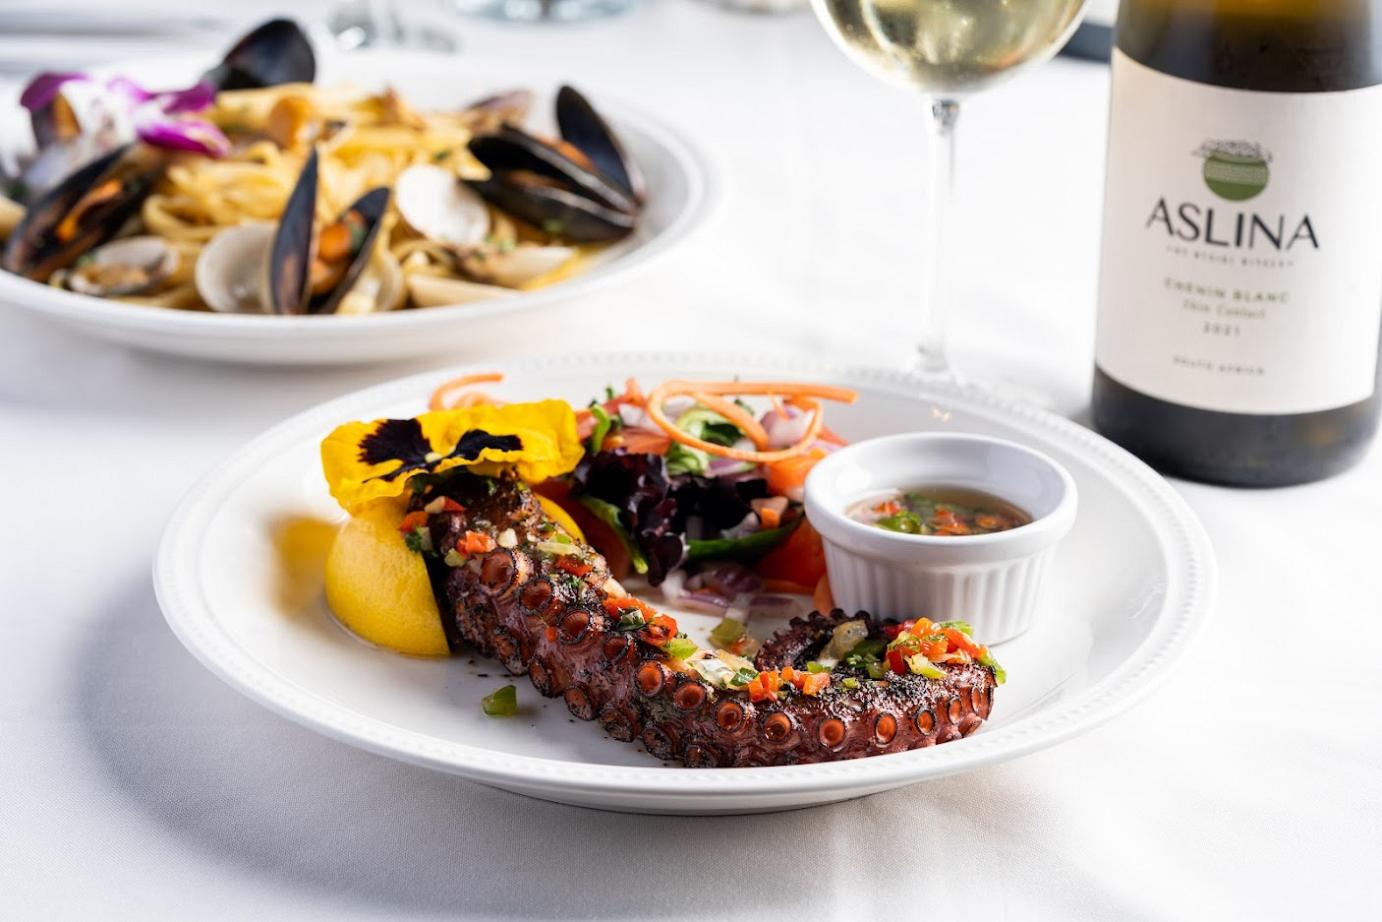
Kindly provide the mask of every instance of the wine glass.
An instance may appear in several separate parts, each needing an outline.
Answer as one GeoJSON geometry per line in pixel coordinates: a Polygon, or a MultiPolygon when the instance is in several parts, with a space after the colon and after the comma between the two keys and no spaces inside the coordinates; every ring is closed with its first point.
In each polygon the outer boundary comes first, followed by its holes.
{"type": "MultiPolygon", "coordinates": [[[[327,14],[326,27],[342,50],[384,47],[407,48],[439,52],[457,51],[458,42],[450,29],[438,25],[425,15],[420,19],[417,15],[419,3],[410,4],[409,17],[403,15],[396,0],[337,0],[327,14]]],[[[438,0],[424,6],[424,13],[440,13],[444,9],[438,0]]]]}
{"type": "Polygon", "coordinates": [[[865,70],[885,81],[920,89],[931,106],[929,184],[925,209],[920,353],[922,371],[955,378],[947,353],[947,332],[945,222],[952,191],[954,167],[954,135],[961,100],[1055,54],[1075,28],[1085,0],[811,0],[817,15],[838,47],[865,70]]]}

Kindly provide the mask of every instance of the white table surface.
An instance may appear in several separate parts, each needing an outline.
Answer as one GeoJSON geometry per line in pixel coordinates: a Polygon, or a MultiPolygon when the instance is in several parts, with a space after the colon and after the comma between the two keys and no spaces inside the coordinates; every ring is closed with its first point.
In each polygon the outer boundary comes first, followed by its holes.
{"type": "MultiPolygon", "coordinates": [[[[353,750],[273,716],[219,683],[183,650],[161,620],[150,585],[150,563],[162,526],[181,493],[218,459],[264,427],[325,398],[417,368],[414,364],[331,371],[247,370],[172,360],[85,341],[0,305],[0,819],[0,917],[17,919],[732,918],[1139,919],[1382,918],[1382,539],[1382,449],[1351,473],[1310,487],[1255,493],[1177,483],[1212,535],[1222,570],[1219,610],[1168,684],[1135,711],[1082,738],[1002,766],[823,809],[745,818],[657,818],[603,814],[527,800],[353,750]]],[[[470,53],[541,61],[663,113],[713,152],[726,186],[718,218],[651,273],[575,307],[581,322],[503,328],[456,349],[455,358],[655,346],[807,352],[851,361],[904,362],[919,230],[909,218],[922,186],[920,103],[865,77],[832,48],[809,15],[745,18],[681,0],[651,0],[621,19],[567,28],[514,28],[459,21],[470,53]]],[[[1107,78],[1099,66],[1059,61],[971,103],[962,118],[955,336],[959,355],[981,376],[1040,386],[1057,409],[1077,414],[1088,398],[1107,78]]],[[[0,36],[0,71],[73,41],[0,36]]],[[[157,42],[83,42],[81,54],[157,53],[157,42]]],[[[256,16],[265,5],[208,6],[216,16],[256,16]]]]}

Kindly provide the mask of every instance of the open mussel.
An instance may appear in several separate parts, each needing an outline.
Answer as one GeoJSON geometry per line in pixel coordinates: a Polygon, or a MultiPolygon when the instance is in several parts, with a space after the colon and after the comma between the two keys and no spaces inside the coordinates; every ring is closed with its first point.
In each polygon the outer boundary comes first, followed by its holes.
{"type": "Polygon", "coordinates": [[[220,64],[205,73],[201,79],[211,82],[218,90],[254,89],[290,83],[311,83],[315,79],[316,63],[311,44],[300,27],[290,19],[276,18],[262,24],[241,38],[226,54],[220,64]]]}
{"type": "Polygon", "coordinates": [[[318,233],[314,227],[318,181],[317,154],[311,152],[277,226],[250,224],[228,229],[215,236],[201,253],[196,268],[196,285],[203,300],[215,311],[295,314],[362,313],[396,308],[403,300],[404,285],[397,263],[389,254],[375,252],[375,243],[389,203],[389,189],[382,187],[368,191],[318,233]]]}
{"type": "Polygon", "coordinates": [[[594,243],[620,239],[635,230],[639,206],[574,151],[506,126],[496,134],[472,139],[469,151],[490,170],[490,177],[466,183],[494,206],[556,237],[572,243],[594,243]]]}
{"type": "Polygon", "coordinates": [[[558,238],[575,243],[593,243],[613,241],[628,235],[636,228],[636,216],[629,212],[606,206],[554,180],[529,171],[496,171],[488,179],[466,181],[480,195],[500,209],[558,238]]]}
{"type": "Polygon", "coordinates": [[[598,170],[635,202],[641,205],[645,199],[646,190],[643,176],[635,161],[628,156],[617,136],[584,95],[568,84],[558,90],[555,106],[556,117],[562,139],[582,152],[598,170]]]}
{"type": "Polygon", "coordinates": [[[163,154],[141,145],[125,145],[91,162],[34,202],[7,240],[0,264],[5,270],[45,283],[55,271],[68,267],[79,257],[115,237],[140,208],[165,169],[163,154]]]}

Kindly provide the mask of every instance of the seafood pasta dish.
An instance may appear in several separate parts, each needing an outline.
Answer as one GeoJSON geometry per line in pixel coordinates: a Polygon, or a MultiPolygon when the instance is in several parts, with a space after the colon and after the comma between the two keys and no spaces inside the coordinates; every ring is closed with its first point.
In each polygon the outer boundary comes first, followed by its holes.
{"type": "Polygon", "coordinates": [[[158,307],[233,313],[348,315],[466,303],[544,287],[581,272],[594,252],[634,232],[646,196],[642,175],[613,130],[588,99],[572,86],[561,87],[552,104],[558,135],[549,138],[524,126],[537,102],[529,89],[509,89],[433,111],[421,111],[395,90],[318,85],[313,51],[297,25],[277,19],[254,30],[190,87],[169,91],[148,89],[127,78],[51,72],[36,76],[20,96],[32,126],[33,148],[0,155],[0,268],[82,294],[158,307]]]}

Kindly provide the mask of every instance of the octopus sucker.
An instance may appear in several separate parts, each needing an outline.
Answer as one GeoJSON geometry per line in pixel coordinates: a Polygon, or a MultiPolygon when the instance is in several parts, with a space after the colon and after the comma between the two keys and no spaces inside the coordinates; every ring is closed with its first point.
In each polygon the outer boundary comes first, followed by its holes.
{"type": "MultiPolygon", "coordinates": [[[[837,664],[823,688],[788,685],[758,697],[741,685],[711,682],[703,671],[667,654],[668,636],[656,633],[656,620],[626,622],[620,604],[624,597],[605,560],[592,548],[574,544],[547,515],[531,490],[514,480],[461,473],[432,481],[411,502],[419,510],[441,496],[456,501],[426,518],[433,548],[456,548],[469,533],[507,537],[502,546],[450,564],[439,553],[425,558],[449,643],[468,644],[500,661],[514,675],[526,672],[535,689],[544,696],[561,697],[574,718],[597,722],[612,739],[641,743],[656,758],[698,767],[785,765],[856,758],[926,747],[971,734],[993,709],[994,671],[976,662],[946,662],[936,678],[911,673],[876,676],[837,664]]],[[[862,621],[871,639],[884,637],[884,625],[862,613],[850,616],[838,610],[795,619],[763,644],[752,666],[761,671],[819,669],[814,663],[841,623],[862,621]]]]}

